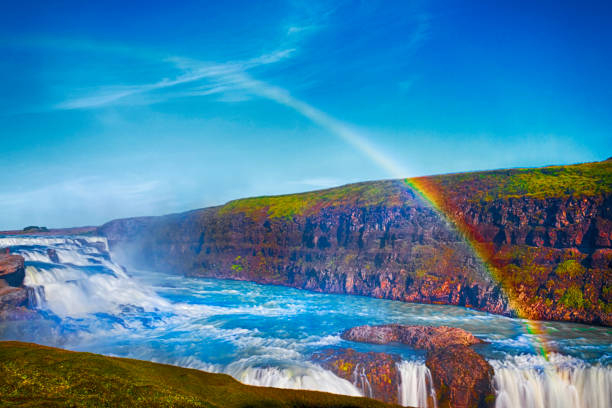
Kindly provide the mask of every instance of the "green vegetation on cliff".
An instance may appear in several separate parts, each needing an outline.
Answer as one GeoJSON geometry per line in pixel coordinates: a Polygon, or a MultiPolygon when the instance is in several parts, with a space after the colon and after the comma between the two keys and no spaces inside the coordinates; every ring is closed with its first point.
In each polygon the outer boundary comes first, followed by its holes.
{"type": "Polygon", "coordinates": [[[329,207],[351,206],[368,207],[380,205],[401,205],[400,195],[403,190],[401,184],[394,180],[367,182],[352,184],[334,188],[303,193],[274,196],[267,196],[248,198],[231,201],[221,207],[220,214],[240,212],[252,216],[264,215],[272,218],[300,216],[329,207]]]}
{"type": "MultiPolygon", "coordinates": [[[[443,196],[453,198],[466,198],[470,201],[488,201],[513,197],[552,198],[572,196],[590,196],[612,192],[612,160],[599,162],[538,168],[522,168],[441,175],[413,178],[433,184],[443,196]]],[[[220,208],[220,214],[235,213],[244,213],[255,218],[266,216],[271,218],[307,215],[328,207],[358,207],[410,205],[411,201],[405,202],[409,195],[401,196],[405,188],[399,181],[387,180],[352,184],[323,190],[292,194],[246,198],[231,201],[220,208]]]]}
{"type": "Polygon", "coordinates": [[[572,196],[592,196],[612,192],[612,159],[607,161],[572,165],[554,166],[539,168],[528,168],[510,169],[453,174],[425,177],[437,185],[445,196],[466,198],[471,201],[490,200],[524,197],[529,197],[542,199],[572,196]]]}
{"type": "Polygon", "coordinates": [[[247,386],[224,374],[213,374],[195,370],[137,360],[107,357],[89,353],[80,353],[19,342],[0,342],[0,406],[33,407],[61,407],[68,406],[91,407],[240,407],[344,407],[381,407],[390,406],[370,399],[343,396],[325,393],[247,386]]]}

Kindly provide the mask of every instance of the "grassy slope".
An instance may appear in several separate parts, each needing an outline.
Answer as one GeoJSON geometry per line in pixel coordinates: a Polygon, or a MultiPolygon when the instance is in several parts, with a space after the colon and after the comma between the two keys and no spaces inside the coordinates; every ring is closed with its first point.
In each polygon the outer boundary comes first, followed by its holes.
{"type": "Polygon", "coordinates": [[[0,406],[37,407],[75,406],[96,407],[140,406],[145,407],[342,407],[384,407],[388,405],[369,399],[342,396],[318,392],[288,390],[244,385],[224,374],[213,374],[195,370],[137,360],[107,357],[89,353],[79,353],[27,343],[13,342],[0,342],[0,406]]]}
{"type": "Polygon", "coordinates": [[[329,189],[302,193],[273,196],[267,196],[248,198],[231,201],[221,207],[220,214],[242,212],[252,216],[266,215],[271,218],[282,217],[289,217],[312,214],[326,207],[353,206],[361,206],[366,207],[380,205],[401,205],[400,196],[403,189],[402,184],[395,180],[356,183],[329,189]]]}
{"type": "Polygon", "coordinates": [[[574,196],[590,196],[612,192],[612,159],[601,162],[588,163],[560,166],[551,166],[540,168],[523,168],[451,174],[421,178],[430,180],[447,195],[463,198],[472,201],[489,201],[497,199],[516,198],[520,197],[547,198],[574,196]]]}
{"type": "MultiPolygon", "coordinates": [[[[431,176],[414,178],[414,180],[426,182],[444,196],[454,199],[465,199],[471,201],[488,201],[516,197],[529,197],[538,198],[597,195],[612,192],[612,160],[600,162],[538,168],[496,170],[431,176]]],[[[353,206],[374,206],[381,205],[392,206],[406,204],[402,199],[403,184],[395,180],[388,180],[352,184],[334,188],[303,193],[274,196],[257,197],[234,200],[221,207],[220,214],[241,212],[255,217],[266,216],[272,218],[313,214],[326,207],[353,206]]]]}

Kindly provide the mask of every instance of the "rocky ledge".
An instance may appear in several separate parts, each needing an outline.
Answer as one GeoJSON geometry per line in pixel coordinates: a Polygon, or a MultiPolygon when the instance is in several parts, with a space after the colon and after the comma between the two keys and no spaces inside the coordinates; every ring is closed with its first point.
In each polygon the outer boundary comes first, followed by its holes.
{"type": "Polygon", "coordinates": [[[25,274],[24,258],[22,256],[10,254],[7,250],[3,249],[0,255],[0,321],[5,320],[12,320],[31,319],[37,317],[37,313],[27,308],[28,300],[27,290],[23,285],[25,274]]]}
{"type": "Polygon", "coordinates": [[[468,346],[484,342],[469,332],[459,328],[444,326],[435,327],[431,326],[420,326],[416,325],[408,326],[396,324],[389,324],[387,325],[371,326],[367,325],[355,327],[344,331],[341,335],[343,339],[357,342],[377,344],[400,343],[418,349],[422,349],[429,350],[446,347],[453,345],[461,345],[468,346]]]}
{"type": "MultiPolygon", "coordinates": [[[[496,398],[492,382],[494,371],[491,365],[480,355],[473,350],[470,346],[484,342],[463,329],[444,326],[439,327],[425,326],[406,326],[394,324],[376,326],[358,326],[345,331],[340,335],[344,340],[376,344],[400,343],[416,349],[427,350],[426,365],[430,371],[436,392],[437,406],[441,408],[477,408],[492,407],[496,398]]],[[[313,360],[318,361],[341,377],[347,379],[363,390],[368,396],[388,402],[397,402],[397,390],[400,385],[400,378],[397,368],[398,356],[382,353],[360,353],[350,349],[326,350],[314,356],[313,360]],[[367,378],[369,389],[363,385],[367,378]]]]}
{"type": "Polygon", "coordinates": [[[365,353],[346,348],[347,349],[327,349],[312,356],[312,360],[318,363],[338,376],[351,382],[363,392],[364,396],[389,403],[398,404],[398,392],[400,381],[400,376],[397,365],[401,360],[400,356],[384,353],[371,352],[365,353]]]}

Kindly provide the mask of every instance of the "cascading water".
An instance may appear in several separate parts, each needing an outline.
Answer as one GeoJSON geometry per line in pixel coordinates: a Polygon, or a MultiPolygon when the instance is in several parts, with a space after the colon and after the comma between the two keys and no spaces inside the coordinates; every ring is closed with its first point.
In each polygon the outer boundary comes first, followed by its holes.
{"type": "Polygon", "coordinates": [[[106,240],[96,237],[79,238],[54,239],[46,238],[41,239],[27,238],[20,241],[16,239],[0,239],[0,247],[11,241],[20,243],[16,250],[27,260],[25,285],[33,290],[29,292],[34,296],[33,302],[39,309],[48,310],[61,317],[75,317],[98,313],[116,313],[129,304],[151,310],[168,307],[168,303],[146,287],[138,284],[125,273],[122,267],[112,262],[108,253],[106,240]],[[51,256],[50,249],[56,254],[51,256]]]}
{"type": "Polygon", "coordinates": [[[549,362],[538,356],[524,355],[510,357],[502,361],[490,361],[495,370],[494,380],[497,393],[496,408],[511,408],[515,407],[534,408],[607,408],[612,407],[612,370],[599,365],[589,366],[577,359],[553,353],[549,357],[549,362]]]}
{"type": "Polygon", "coordinates": [[[433,381],[429,369],[422,363],[411,361],[403,361],[397,365],[400,373],[401,379],[399,394],[399,401],[403,406],[418,407],[430,407],[429,400],[433,401],[433,407],[437,408],[435,390],[433,386],[433,381]]]}
{"type": "Polygon", "coordinates": [[[352,382],[342,379],[309,360],[311,355],[328,347],[352,347],[364,351],[385,351],[401,355],[404,359],[398,366],[401,382],[398,386],[398,399],[402,405],[436,408],[431,375],[424,363],[423,355],[404,347],[364,345],[344,341],[337,335],[344,329],[357,325],[390,323],[451,325],[468,330],[490,343],[479,350],[495,366],[496,408],[521,407],[600,408],[612,406],[612,382],[610,329],[551,322],[546,323],[551,343],[561,354],[552,354],[549,362],[533,355],[532,341],[518,320],[451,306],[410,304],[363,297],[313,293],[284,287],[259,285],[247,282],[190,278],[147,271],[126,271],[113,261],[104,237],[33,237],[0,237],[0,248],[9,247],[26,258],[26,280],[33,302],[48,318],[27,322],[0,322],[0,339],[29,341],[68,349],[135,358],[229,374],[246,384],[323,391],[351,395],[369,395],[367,377],[358,375],[352,382]]]}
{"type": "Polygon", "coordinates": [[[241,361],[228,365],[224,370],[225,373],[230,375],[244,383],[252,385],[281,388],[313,390],[355,396],[363,396],[362,392],[354,385],[347,381],[336,376],[332,373],[314,364],[294,365],[287,367],[253,367],[243,361],[241,361]]]}

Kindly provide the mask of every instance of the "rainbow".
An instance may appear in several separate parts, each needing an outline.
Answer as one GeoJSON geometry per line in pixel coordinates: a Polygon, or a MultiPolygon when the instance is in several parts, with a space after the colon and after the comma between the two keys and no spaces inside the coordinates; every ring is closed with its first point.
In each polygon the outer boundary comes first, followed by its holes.
{"type": "MultiPolygon", "coordinates": [[[[479,231],[473,226],[467,223],[457,207],[453,205],[452,201],[443,195],[443,189],[439,187],[431,177],[403,178],[404,183],[414,191],[418,193],[420,197],[430,204],[444,219],[454,226],[477,257],[481,260],[487,271],[491,276],[502,288],[506,289],[498,269],[492,261],[495,250],[494,245],[483,238],[479,231]]],[[[548,346],[549,342],[546,339],[545,330],[541,322],[530,320],[522,310],[518,301],[509,297],[510,307],[516,312],[527,334],[534,340],[532,344],[534,351],[539,354],[547,361],[551,351],[548,346]]],[[[507,295],[511,292],[504,290],[507,295]]]]}
{"type": "MultiPolygon", "coordinates": [[[[342,122],[309,104],[293,97],[283,89],[257,82],[260,95],[268,98],[293,109],[297,112],[346,142],[361,152],[393,177],[403,177],[407,172],[403,166],[381,151],[369,141],[365,135],[342,122]]],[[[455,226],[472,248],[475,254],[483,263],[493,278],[503,289],[504,286],[497,269],[490,261],[494,252],[493,245],[482,238],[476,229],[464,221],[450,205],[450,201],[443,198],[440,188],[433,185],[430,178],[419,177],[403,179],[405,183],[419,194],[437,210],[439,214],[455,226]]],[[[527,333],[536,339],[534,350],[548,360],[549,351],[546,347],[545,332],[541,323],[528,319],[526,313],[522,313],[519,302],[509,298],[511,307],[522,319],[527,333]]],[[[505,289],[506,295],[510,292],[505,289]]]]}

